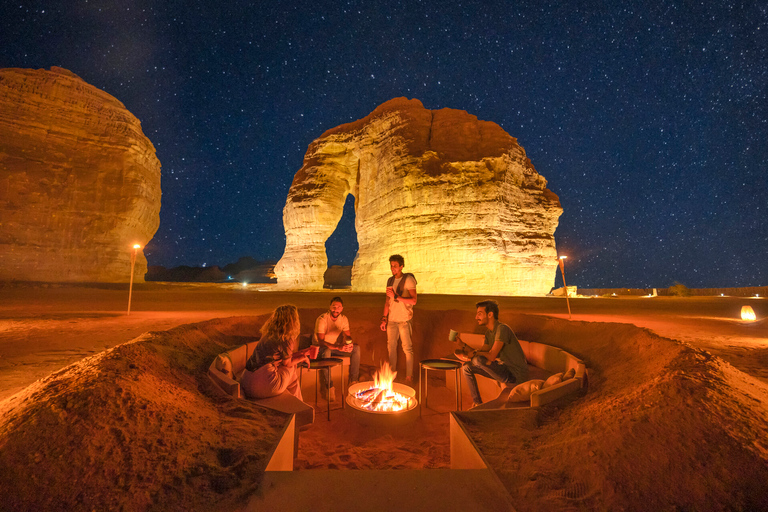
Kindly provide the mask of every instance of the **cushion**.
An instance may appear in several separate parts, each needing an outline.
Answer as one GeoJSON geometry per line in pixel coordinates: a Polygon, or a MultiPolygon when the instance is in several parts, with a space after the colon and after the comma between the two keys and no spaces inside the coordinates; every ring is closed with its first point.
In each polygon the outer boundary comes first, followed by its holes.
{"type": "Polygon", "coordinates": [[[552,386],[559,383],[563,381],[564,372],[560,372],[550,376],[550,377],[546,379],[546,380],[542,386],[542,389],[545,388],[552,386]]]}
{"type": "Polygon", "coordinates": [[[232,363],[228,353],[224,353],[218,355],[215,361],[215,368],[222,373],[226,375],[231,379],[233,379],[233,372],[232,363]]]}
{"type": "Polygon", "coordinates": [[[573,367],[566,372],[564,374],[562,380],[565,381],[571,379],[575,377],[575,370],[573,367]]]}
{"type": "Polygon", "coordinates": [[[512,390],[508,398],[508,402],[522,402],[530,399],[531,393],[540,389],[544,383],[544,380],[538,379],[534,379],[520,384],[512,390]]]}

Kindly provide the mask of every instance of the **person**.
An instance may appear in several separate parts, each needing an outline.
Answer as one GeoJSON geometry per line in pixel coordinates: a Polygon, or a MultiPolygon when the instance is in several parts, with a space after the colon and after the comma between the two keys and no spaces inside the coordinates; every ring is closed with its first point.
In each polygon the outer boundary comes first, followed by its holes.
{"type": "Polygon", "coordinates": [[[528,368],[525,355],[516,336],[510,327],[498,321],[499,309],[498,304],[490,299],[476,303],[476,320],[478,324],[486,327],[484,345],[474,352],[462,341],[459,334],[456,338],[463,352],[463,356],[457,353],[464,362],[462,370],[470,391],[475,407],[483,403],[479,392],[475,374],[480,374],[498,381],[505,385],[524,382],[528,380],[528,368]]]}
{"type": "MultiPolygon", "coordinates": [[[[352,342],[348,318],[342,314],[343,308],[343,300],[339,297],[333,297],[330,302],[329,310],[318,317],[316,321],[314,330],[313,343],[319,345],[321,357],[350,356],[349,379],[349,385],[356,383],[359,378],[360,356],[360,347],[352,342]]],[[[330,369],[324,369],[321,381],[321,392],[329,402],[335,401],[335,394],[330,369]]]]}
{"type": "Polygon", "coordinates": [[[386,291],[386,298],[380,328],[387,333],[387,342],[390,366],[394,371],[397,367],[397,360],[398,356],[397,349],[398,339],[400,340],[406,359],[406,382],[413,383],[413,363],[412,328],[411,322],[413,315],[413,308],[417,301],[416,280],[413,274],[403,273],[404,259],[400,254],[394,254],[389,259],[392,276],[388,279],[386,291]]]}
{"type": "Polygon", "coordinates": [[[300,330],[298,310],[294,305],[283,305],[276,308],[261,330],[261,337],[246,364],[246,368],[240,380],[241,388],[247,398],[266,398],[279,395],[286,390],[298,398],[302,397],[296,366],[301,363],[309,363],[309,355],[311,348],[296,352],[300,330]]]}

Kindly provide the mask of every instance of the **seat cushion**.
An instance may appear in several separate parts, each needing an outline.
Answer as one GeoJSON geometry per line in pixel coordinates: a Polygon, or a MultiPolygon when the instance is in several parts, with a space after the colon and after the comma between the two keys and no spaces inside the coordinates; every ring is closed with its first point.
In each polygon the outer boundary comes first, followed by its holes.
{"type": "Polygon", "coordinates": [[[508,402],[521,402],[529,400],[532,392],[539,390],[544,383],[544,380],[538,379],[533,379],[520,384],[513,389],[508,398],[508,402]]]}

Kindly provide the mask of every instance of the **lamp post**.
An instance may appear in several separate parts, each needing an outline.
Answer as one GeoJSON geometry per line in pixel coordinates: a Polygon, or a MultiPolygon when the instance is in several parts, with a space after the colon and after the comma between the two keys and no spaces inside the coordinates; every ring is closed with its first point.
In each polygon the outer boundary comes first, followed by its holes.
{"type": "Polygon", "coordinates": [[[138,250],[142,247],[138,244],[133,244],[133,250],[131,254],[131,269],[129,289],[129,297],[128,302],[127,315],[130,315],[131,304],[132,292],[132,288],[134,272],[134,268],[138,250]]]}
{"type": "Polygon", "coordinates": [[[569,319],[571,319],[571,312],[569,302],[569,294],[565,278],[564,271],[564,261],[568,256],[559,256],[559,265],[562,275],[565,292],[567,307],[568,307],[569,319]]]}

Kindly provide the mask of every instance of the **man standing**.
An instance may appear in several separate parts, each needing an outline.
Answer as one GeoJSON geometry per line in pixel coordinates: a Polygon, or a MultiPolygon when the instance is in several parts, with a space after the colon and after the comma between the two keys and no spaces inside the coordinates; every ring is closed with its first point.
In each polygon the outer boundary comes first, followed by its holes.
{"type": "Polygon", "coordinates": [[[463,372],[471,393],[474,403],[473,407],[483,403],[478,388],[475,372],[498,381],[503,384],[520,383],[528,380],[528,368],[524,353],[517,338],[511,328],[498,320],[499,310],[498,304],[490,299],[476,303],[476,319],[478,324],[486,327],[484,346],[474,352],[457,336],[460,346],[465,349],[466,361],[463,366],[463,372]]]}
{"type": "Polygon", "coordinates": [[[390,266],[392,274],[387,283],[385,304],[380,329],[386,331],[390,366],[394,372],[397,368],[397,346],[399,338],[406,358],[406,382],[413,383],[413,351],[411,335],[412,331],[411,320],[413,316],[413,306],[417,303],[416,280],[413,274],[402,272],[404,265],[404,257],[396,254],[389,258],[390,266]]]}
{"type": "MultiPolygon", "coordinates": [[[[350,385],[359,380],[360,350],[359,345],[353,344],[348,320],[346,316],[342,314],[343,308],[343,301],[339,296],[331,299],[329,310],[317,318],[314,331],[313,342],[320,346],[320,357],[326,358],[335,356],[350,357],[349,380],[350,385]]],[[[330,402],[335,401],[335,394],[330,369],[324,369],[321,381],[321,391],[324,397],[330,402]]]]}

